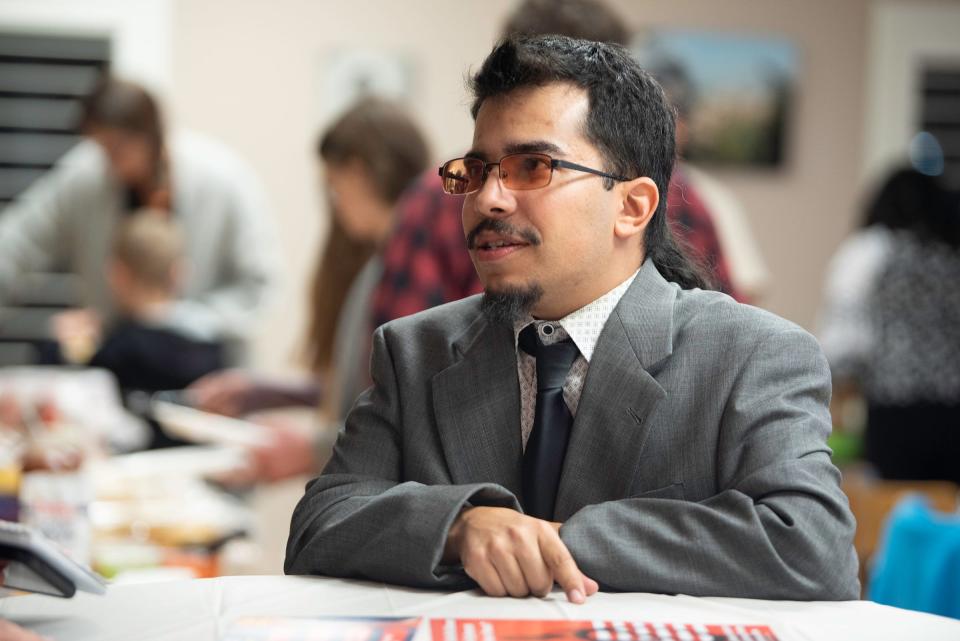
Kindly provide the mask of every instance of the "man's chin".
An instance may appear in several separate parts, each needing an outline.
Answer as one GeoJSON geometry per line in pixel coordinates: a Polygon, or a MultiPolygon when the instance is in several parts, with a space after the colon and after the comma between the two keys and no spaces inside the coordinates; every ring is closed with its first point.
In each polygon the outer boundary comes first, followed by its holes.
{"type": "Polygon", "coordinates": [[[527,316],[543,295],[543,289],[539,284],[534,283],[521,286],[514,286],[498,284],[490,284],[485,289],[481,305],[481,309],[484,315],[493,322],[510,324],[527,316]]]}

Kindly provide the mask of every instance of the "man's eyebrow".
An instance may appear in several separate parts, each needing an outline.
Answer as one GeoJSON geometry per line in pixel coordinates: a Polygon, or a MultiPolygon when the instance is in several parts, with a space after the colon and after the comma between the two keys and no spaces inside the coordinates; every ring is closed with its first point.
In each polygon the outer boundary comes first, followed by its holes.
{"type": "MultiPolygon", "coordinates": [[[[509,143],[504,146],[503,151],[504,155],[520,153],[542,153],[561,156],[565,155],[562,149],[556,144],[542,140],[509,143]]],[[[471,158],[477,158],[486,161],[488,160],[487,154],[477,150],[471,150],[466,153],[464,157],[471,158]]]]}
{"type": "Polygon", "coordinates": [[[505,144],[504,150],[506,154],[523,153],[543,153],[560,155],[564,155],[562,149],[555,144],[544,140],[530,141],[505,144]]]}

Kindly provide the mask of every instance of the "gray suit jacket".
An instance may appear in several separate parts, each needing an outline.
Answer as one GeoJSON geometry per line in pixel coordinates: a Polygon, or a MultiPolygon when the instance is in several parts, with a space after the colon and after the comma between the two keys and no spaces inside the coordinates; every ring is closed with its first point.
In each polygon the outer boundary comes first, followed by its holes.
{"type": "MultiPolygon", "coordinates": [[[[558,492],[555,518],[564,523],[559,533],[581,569],[604,589],[800,600],[858,599],[857,561],[851,544],[855,525],[825,442],[830,431],[828,367],[815,339],[795,325],[717,293],[682,289],[664,280],[649,260],[605,325],[592,357],[571,435],[558,492]]],[[[421,587],[464,588],[474,585],[460,568],[439,565],[448,529],[465,504],[521,508],[521,447],[519,389],[512,328],[491,323],[480,314],[477,296],[385,324],[375,332],[372,365],[374,386],[357,400],[323,475],[311,481],[293,516],[285,566],[286,573],[361,577],[421,587]]]]}

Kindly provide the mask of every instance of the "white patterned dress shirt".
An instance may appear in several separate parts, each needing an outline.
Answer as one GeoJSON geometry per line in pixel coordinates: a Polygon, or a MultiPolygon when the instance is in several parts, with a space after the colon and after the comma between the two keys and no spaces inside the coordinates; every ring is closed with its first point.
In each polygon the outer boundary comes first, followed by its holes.
{"type": "Polygon", "coordinates": [[[537,378],[536,371],[536,359],[518,347],[519,332],[532,323],[536,325],[540,341],[547,346],[571,338],[580,352],[570,369],[563,387],[564,399],[571,414],[575,418],[590,361],[598,339],[610,315],[638,274],[639,269],[625,281],[607,293],[587,305],[556,321],[537,320],[529,316],[514,322],[514,333],[520,391],[521,411],[521,431],[523,447],[525,448],[533,427],[536,404],[537,378]]]}

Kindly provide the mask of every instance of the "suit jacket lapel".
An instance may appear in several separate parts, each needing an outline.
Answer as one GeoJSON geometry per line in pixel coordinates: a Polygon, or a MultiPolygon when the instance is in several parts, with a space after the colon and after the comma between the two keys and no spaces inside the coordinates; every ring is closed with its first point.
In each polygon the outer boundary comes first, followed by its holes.
{"type": "Polygon", "coordinates": [[[647,417],[666,393],[649,372],[672,352],[673,306],[676,295],[675,287],[664,280],[648,260],[609,318],[601,334],[592,357],[573,426],[557,497],[555,518],[562,521],[584,506],[627,496],[636,473],[644,444],[652,428],[647,417]]]}
{"type": "Polygon", "coordinates": [[[454,344],[454,348],[461,356],[460,360],[436,375],[432,381],[434,410],[444,453],[454,484],[494,482],[502,485],[520,498],[522,449],[520,427],[520,407],[516,355],[512,329],[505,325],[495,325],[480,317],[454,344]]]}

